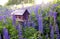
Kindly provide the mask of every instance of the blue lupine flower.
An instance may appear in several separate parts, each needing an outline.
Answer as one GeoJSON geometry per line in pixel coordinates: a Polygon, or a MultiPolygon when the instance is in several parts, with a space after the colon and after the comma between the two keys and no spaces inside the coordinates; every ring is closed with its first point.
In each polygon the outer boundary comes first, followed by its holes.
{"type": "Polygon", "coordinates": [[[17,27],[16,25],[17,28],[15,28],[19,31],[18,32],[19,39],[23,39],[22,36],[22,27],[19,23],[17,27]]]}
{"type": "Polygon", "coordinates": [[[23,27],[26,28],[27,24],[26,26],[26,21],[22,23],[23,27]]]}
{"type": "Polygon", "coordinates": [[[28,27],[30,27],[30,21],[28,21],[27,24],[28,27]]]}
{"type": "Polygon", "coordinates": [[[53,11],[51,9],[49,12],[49,16],[53,16],[53,11]]]}
{"type": "Polygon", "coordinates": [[[59,5],[57,4],[52,5],[55,7],[59,5]]]}
{"type": "Polygon", "coordinates": [[[6,16],[3,16],[4,20],[4,23],[8,22],[6,20],[6,16]]]}
{"type": "Polygon", "coordinates": [[[54,8],[58,6],[58,4],[53,4],[51,8],[52,10],[56,9],[54,8]]]}
{"type": "Polygon", "coordinates": [[[35,24],[32,20],[32,27],[35,28],[35,24]]]}
{"type": "Polygon", "coordinates": [[[16,16],[14,14],[12,20],[13,20],[13,24],[15,27],[16,23],[16,16]]]}
{"type": "Polygon", "coordinates": [[[54,39],[54,30],[52,25],[50,25],[50,38],[53,39],[54,39]]]}
{"type": "Polygon", "coordinates": [[[59,5],[57,4],[53,4],[52,6],[52,10],[53,9],[59,5]]]}
{"type": "Polygon", "coordinates": [[[43,27],[42,20],[42,16],[39,16],[38,11],[38,7],[36,7],[35,11],[34,11],[38,22],[39,30],[42,34],[43,32],[43,27]]]}
{"type": "Polygon", "coordinates": [[[1,35],[0,34],[0,39],[1,39],[1,35]]]}
{"type": "Polygon", "coordinates": [[[57,12],[53,12],[53,17],[56,18],[57,14],[57,12]]]}
{"type": "Polygon", "coordinates": [[[3,18],[3,16],[0,16],[0,20],[4,19],[3,18]]]}
{"type": "Polygon", "coordinates": [[[3,35],[4,39],[9,39],[8,31],[4,26],[3,31],[3,35]]]}
{"type": "Polygon", "coordinates": [[[37,7],[34,11],[37,19],[39,18],[38,9],[37,7]]]}
{"type": "Polygon", "coordinates": [[[57,12],[53,12],[54,22],[56,23],[57,12]]]}
{"type": "Polygon", "coordinates": [[[40,27],[39,25],[39,30],[40,30],[42,34],[43,32],[43,23],[42,16],[40,16],[39,19],[39,23],[40,27]]]}

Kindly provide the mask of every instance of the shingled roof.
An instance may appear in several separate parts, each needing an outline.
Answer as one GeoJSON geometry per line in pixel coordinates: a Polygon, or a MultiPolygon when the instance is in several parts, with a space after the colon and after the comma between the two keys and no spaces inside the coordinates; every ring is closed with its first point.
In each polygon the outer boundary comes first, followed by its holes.
{"type": "Polygon", "coordinates": [[[26,10],[28,9],[18,9],[20,10],[16,10],[11,13],[11,15],[23,15],[25,11],[26,10]]]}

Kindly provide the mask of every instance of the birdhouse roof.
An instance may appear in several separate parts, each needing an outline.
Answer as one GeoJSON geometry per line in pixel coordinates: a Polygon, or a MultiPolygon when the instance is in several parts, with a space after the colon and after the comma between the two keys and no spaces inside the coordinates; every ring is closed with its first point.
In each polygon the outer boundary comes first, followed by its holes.
{"type": "Polygon", "coordinates": [[[11,13],[11,15],[23,15],[24,13],[27,9],[18,9],[20,10],[16,10],[11,13]]]}
{"type": "Polygon", "coordinates": [[[11,15],[14,15],[12,14],[17,15],[23,15],[26,10],[30,13],[29,14],[33,12],[31,11],[34,11],[36,7],[40,8],[40,5],[36,5],[34,6],[27,7],[23,8],[20,8],[12,12],[11,15]]]}

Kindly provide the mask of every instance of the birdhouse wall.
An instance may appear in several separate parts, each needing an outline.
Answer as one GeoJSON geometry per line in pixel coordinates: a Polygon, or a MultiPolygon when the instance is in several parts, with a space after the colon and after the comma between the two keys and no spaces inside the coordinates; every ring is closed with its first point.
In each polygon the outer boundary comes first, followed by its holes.
{"type": "Polygon", "coordinates": [[[25,12],[24,15],[23,15],[25,20],[28,20],[29,16],[28,12],[25,12]]]}
{"type": "Polygon", "coordinates": [[[24,19],[22,15],[15,15],[16,17],[16,21],[23,21],[24,19]]]}

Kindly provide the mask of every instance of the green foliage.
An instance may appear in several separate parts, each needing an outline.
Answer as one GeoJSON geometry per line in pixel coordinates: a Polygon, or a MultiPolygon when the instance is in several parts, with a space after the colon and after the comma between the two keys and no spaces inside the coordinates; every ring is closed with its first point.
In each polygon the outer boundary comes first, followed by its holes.
{"type": "Polygon", "coordinates": [[[18,31],[13,27],[9,26],[8,28],[9,34],[11,39],[18,39],[18,31]]]}
{"type": "Polygon", "coordinates": [[[33,3],[35,1],[33,0],[9,0],[7,4],[5,5],[15,5],[16,4],[17,5],[23,3],[21,2],[28,3],[33,3]]]}
{"type": "Polygon", "coordinates": [[[14,28],[16,27],[12,25],[12,21],[9,19],[6,20],[9,22],[5,23],[2,21],[0,21],[0,34],[2,34],[2,30],[4,26],[5,27],[8,29],[8,34],[9,32],[10,39],[18,39],[18,33],[16,29],[14,28]]]}
{"type": "Polygon", "coordinates": [[[56,7],[56,12],[58,13],[57,16],[57,23],[59,27],[59,31],[60,29],[60,5],[56,7]]]}
{"type": "MultiPolygon", "coordinates": [[[[27,38],[27,39],[38,39],[39,37],[42,37],[42,39],[46,39],[46,34],[50,35],[49,33],[50,33],[50,29],[49,29],[49,26],[50,24],[49,24],[51,22],[53,24],[54,23],[53,17],[50,17],[50,19],[48,18],[48,16],[45,15],[48,14],[48,12],[49,12],[50,8],[45,8],[43,13],[43,17],[45,17],[45,18],[43,18],[43,27],[44,27],[44,34],[41,35],[40,32],[37,31],[35,28],[32,28],[32,27],[26,27],[26,28],[23,28],[23,38],[27,38]],[[45,17],[46,16],[46,17],[45,17]]],[[[3,21],[0,21],[0,35],[2,32],[3,27],[6,27],[8,29],[9,35],[10,36],[10,39],[18,39],[18,31],[15,29],[15,26],[12,25],[12,20],[8,18],[7,20],[7,23],[5,23],[3,21]]],[[[55,8],[54,11],[56,11],[59,14],[57,15],[57,24],[58,24],[59,28],[60,29],[60,5],[55,8]]],[[[36,24],[36,26],[38,26],[37,20],[35,15],[33,11],[31,15],[32,16],[32,21],[34,21],[34,23],[36,24]]],[[[54,35],[54,39],[56,39],[56,34],[54,35]]],[[[13,4],[17,3],[18,4],[16,1],[13,4]]],[[[10,4],[9,5],[12,4],[12,2],[10,2],[10,4]]],[[[38,12],[40,14],[40,10],[38,12]]],[[[12,0],[9,0],[9,1],[12,1],[12,0]]],[[[20,1],[21,1],[21,0],[20,1]]],[[[48,38],[49,38],[49,37],[48,38]]]]}
{"type": "Polygon", "coordinates": [[[29,39],[37,39],[38,37],[38,35],[37,30],[31,27],[27,27],[23,29],[24,33],[23,31],[23,37],[29,39]]]}
{"type": "Polygon", "coordinates": [[[60,0],[57,0],[57,4],[60,4],[60,0]]]}
{"type": "MultiPolygon", "coordinates": [[[[18,39],[18,32],[15,27],[15,26],[12,25],[12,20],[8,18],[7,19],[7,23],[3,23],[3,21],[0,21],[0,34],[2,34],[2,30],[4,26],[5,27],[8,29],[8,34],[9,32],[10,39],[18,39]],[[3,24],[4,24],[4,25],[3,26],[3,24]]],[[[37,39],[38,37],[38,31],[35,29],[31,27],[25,27],[27,28],[23,28],[23,37],[29,39],[37,39]]]]}
{"type": "Polygon", "coordinates": [[[12,1],[14,0],[9,0],[7,4],[7,5],[11,5],[18,4],[22,2],[22,0],[16,0],[12,1]]]}
{"type": "Polygon", "coordinates": [[[55,10],[59,13],[60,13],[60,5],[56,7],[55,10]]]}

